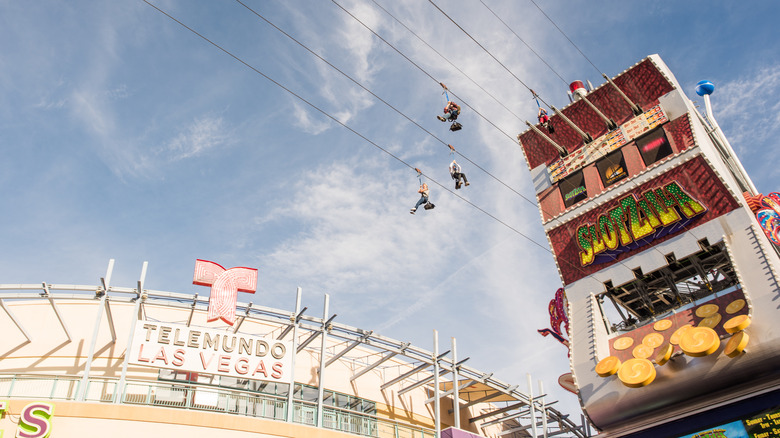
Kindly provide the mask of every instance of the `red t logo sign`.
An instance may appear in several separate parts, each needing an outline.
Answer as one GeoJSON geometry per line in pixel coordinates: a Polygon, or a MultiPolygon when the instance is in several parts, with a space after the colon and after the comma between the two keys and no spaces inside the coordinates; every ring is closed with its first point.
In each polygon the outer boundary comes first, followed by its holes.
{"type": "Polygon", "coordinates": [[[193,284],[211,287],[207,319],[208,323],[220,319],[232,326],[235,321],[235,312],[237,301],[237,291],[255,293],[257,282],[257,269],[242,267],[234,267],[227,270],[217,263],[198,259],[196,261],[193,284]]]}

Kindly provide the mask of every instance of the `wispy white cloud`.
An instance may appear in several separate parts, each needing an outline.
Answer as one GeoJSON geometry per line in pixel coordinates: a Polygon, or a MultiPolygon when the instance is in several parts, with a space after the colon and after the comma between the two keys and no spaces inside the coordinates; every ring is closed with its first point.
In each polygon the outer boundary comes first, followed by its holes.
{"type": "MultiPolygon", "coordinates": [[[[415,193],[417,181],[404,171],[389,169],[385,159],[362,161],[355,159],[348,163],[336,163],[314,169],[296,178],[297,182],[283,190],[290,195],[269,212],[258,218],[257,223],[264,227],[279,223],[286,223],[299,229],[298,233],[290,235],[265,258],[264,263],[275,276],[293,275],[313,279],[326,290],[337,290],[343,293],[367,294],[379,290],[396,290],[399,295],[409,296],[420,292],[408,289],[416,279],[437,271],[449,256],[446,251],[451,245],[446,234],[436,231],[451,227],[460,228],[454,216],[435,210],[430,213],[421,209],[416,216],[408,212],[420,196],[415,193]],[[438,248],[435,252],[424,251],[428,247],[438,248]],[[373,177],[381,172],[383,179],[373,177]]],[[[433,186],[431,196],[433,202],[445,196],[433,186]]]]}
{"type": "Polygon", "coordinates": [[[212,149],[223,145],[229,141],[229,135],[226,129],[223,117],[204,116],[195,120],[190,124],[185,127],[171,140],[160,148],[157,153],[168,161],[177,161],[202,155],[212,149]]]}
{"type": "Polygon", "coordinates": [[[312,111],[317,111],[311,109],[308,105],[302,104],[297,101],[292,101],[294,121],[297,127],[310,134],[316,135],[325,131],[329,128],[330,124],[328,120],[318,112],[312,114],[312,111]]]}
{"type": "Polygon", "coordinates": [[[775,139],[780,132],[780,88],[780,63],[761,68],[758,72],[749,72],[744,76],[734,80],[717,85],[716,93],[712,95],[713,111],[721,127],[728,126],[730,137],[730,141],[738,152],[749,154],[755,149],[751,145],[771,139],[775,139]]]}

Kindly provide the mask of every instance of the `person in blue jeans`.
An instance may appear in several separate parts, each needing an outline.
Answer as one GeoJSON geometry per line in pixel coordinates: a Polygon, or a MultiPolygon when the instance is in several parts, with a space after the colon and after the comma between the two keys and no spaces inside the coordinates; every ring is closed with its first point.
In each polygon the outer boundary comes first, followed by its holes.
{"type": "Polygon", "coordinates": [[[410,213],[414,215],[417,209],[420,205],[428,204],[429,198],[429,189],[426,183],[422,183],[418,191],[421,195],[420,199],[417,202],[415,206],[411,209],[410,213]]]}
{"type": "Polygon", "coordinates": [[[448,121],[455,121],[460,113],[460,106],[453,102],[449,101],[444,109],[444,117],[440,116],[437,116],[438,119],[443,122],[448,121]]]}

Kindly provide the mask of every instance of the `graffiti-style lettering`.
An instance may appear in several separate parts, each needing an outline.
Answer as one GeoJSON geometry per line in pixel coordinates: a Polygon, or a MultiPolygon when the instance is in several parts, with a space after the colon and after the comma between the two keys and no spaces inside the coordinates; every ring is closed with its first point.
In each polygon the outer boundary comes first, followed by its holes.
{"type": "Polygon", "coordinates": [[[706,212],[708,208],[684,190],[677,181],[673,181],[660,188],[651,189],[639,195],[631,194],[617,201],[614,206],[604,214],[599,215],[593,223],[584,223],[577,228],[576,241],[580,249],[580,262],[583,267],[595,262],[597,255],[607,251],[617,250],[621,246],[625,247],[635,242],[634,246],[646,244],[640,240],[648,238],[652,240],[654,233],[680,221],[683,217],[690,219],[706,212]]]}

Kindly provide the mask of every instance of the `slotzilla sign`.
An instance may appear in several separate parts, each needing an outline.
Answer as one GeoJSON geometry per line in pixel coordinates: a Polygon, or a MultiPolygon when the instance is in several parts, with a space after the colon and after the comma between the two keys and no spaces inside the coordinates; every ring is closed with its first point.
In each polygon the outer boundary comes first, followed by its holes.
{"type": "Polygon", "coordinates": [[[609,261],[618,253],[629,251],[648,244],[653,240],[675,231],[683,229],[691,220],[707,211],[707,207],[684,190],[677,181],[672,181],[662,187],[651,189],[639,194],[631,194],[615,202],[609,210],[599,216],[592,222],[587,222],[579,226],[576,231],[577,243],[580,248],[580,262],[582,266],[609,261]]]}
{"type": "Polygon", "coordinates": [[[596,205],[581,215],[550,229],[547,233],[564,285],[569,284],[636,254],[642,250],[669,240],[689,229],[708,222],[741,206],[703,157],[698,156],[651,179],[629,190],[622,196],[596,205]]]}
{"type": "Polygon", "coordinates": [[[287,342],[202,328],[196,328],[175,324],[146,322],[135,329],[133,347],[130,354],[130,364],[192,372],[231,376],[240,378],[282,382],[289,383],[291,379],[291,344],[287,342]]]}

